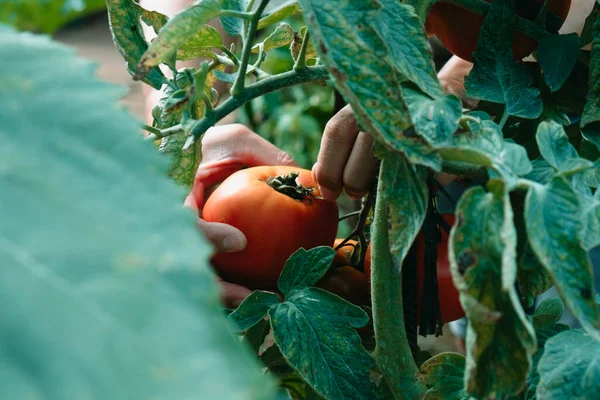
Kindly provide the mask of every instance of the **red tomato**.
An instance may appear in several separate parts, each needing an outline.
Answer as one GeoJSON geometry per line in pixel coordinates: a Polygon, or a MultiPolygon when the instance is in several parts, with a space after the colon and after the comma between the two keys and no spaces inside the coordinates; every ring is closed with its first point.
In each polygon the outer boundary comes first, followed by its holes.
{"type": "Polygon", "coordinates": [[[241,230],[247,238],[247,247],[241,252],[216,254],[212,260],[218,274],[226,281],[243,285],[252,289],[276,289],[277,281],[287,259],[300,248],[308,249],[322,245],[330,245],[336,237],[338,221],[338,209],[336,203],[321,199],[319,190],[311,175],[311,171],[293,167],[281,166],[266,166],[249,168],[236,172],[224,181],[210,196],[206,202],[202,211],[202,218],[209,222],[222,222],[233,226],[241,230]],[[269,183],[275,176],[279,180],[286,180],[283,190],[285,194],[276,190],[269,183]],[[297,177],[289,175],[296,172],[297,177]]]}
{"type": "MultiPolygon", "coordinates": [[[[336,251],[335,257],[333,263],[334,266],[352,265],[352,258],[353,254],[358,242],[354,240],[348,240],[343,247],[336,251]]],[[[345,239],[341,238],[337,238],[334,243],[333,248],[337,248],[345,239]]]]}
{"type": "MultiPolygon", "coordinates": [[[[451,53],[465,60],[473,62],[472,54],[476,49],[479,33],[485,17],[454,4],[441,2],[437,2],[432,7],[428,15],[426,25],[430,31],[432,30],[438,38],[451,53]]],[[[532,53],[537,48],[537,42],[531,38],[517,31],[513,43],[513,52],[516,59],[521,59],[532,53]]],[[[534,20],[543,4],[543,0],[519,0],[515,2],[517,14],[530,20],[534,20]]],[[[571,0],[553,0],[548,11],[564,22],[570,8],[571,0]]],[[[489,4],[492,0],[486,0],[489,4]]]]}

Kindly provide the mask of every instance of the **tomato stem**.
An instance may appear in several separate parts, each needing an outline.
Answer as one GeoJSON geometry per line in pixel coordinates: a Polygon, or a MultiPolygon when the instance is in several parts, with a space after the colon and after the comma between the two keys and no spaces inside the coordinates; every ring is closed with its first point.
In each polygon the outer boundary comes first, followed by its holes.
{"type": "Polygon", "coordinates": [[[312,194],[315,188],[308,188],[301,185],[297,180],[300,173],[293,171],[288,175],[270,176],[265,183],[278,192],[281,193],[298,201],[302,201],[309,197],[314,197],[312,194]]]}
{"type": "Polygon", "coordinates": [[[415,381],[414,377],[418,369],[416,365],[410,348],[404,320],[401,273],[395,262],[389,248],[389,240],[388,209],[384,197],[381,181],[386,173],[387,163],[383,159],[380,171],[380,182],[378,189],[372,232],[371,252],[371,284],[373,323],[375,332],[376,344],[374,355],[381,372],[391,391],[396,399],[409,399],[420,398],[424,391],[423,387],[415,381]]]}

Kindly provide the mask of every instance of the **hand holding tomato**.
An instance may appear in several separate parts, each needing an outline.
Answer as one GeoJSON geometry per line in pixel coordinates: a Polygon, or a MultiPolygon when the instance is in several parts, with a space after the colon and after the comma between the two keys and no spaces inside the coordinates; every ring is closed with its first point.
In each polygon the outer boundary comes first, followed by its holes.
{"type": "MultiPolygon", "coordinates": [[[[233,124],[220,126],[209,129],[202,140],[203,148],[203,159],[198,169],[193,187],[184,204],[199,214],[203,208],[205,201],[220,183],[232,174],[246,167],[262,165],[285,165],[296,166],[296,162],[287,154],[242,125],[233,124]]],[[[238,229],[228,224],[216,222],[207,222],[198,217],[198,226],[210,242],[214,245],[217,252],[234,252],[243,250],[246,246],[247,240],[244,234],[238,229]]],[[[250,294],[250,290],[242,286],[222,281],[222,300],[225,305],[234,307],[250,294]]]]}

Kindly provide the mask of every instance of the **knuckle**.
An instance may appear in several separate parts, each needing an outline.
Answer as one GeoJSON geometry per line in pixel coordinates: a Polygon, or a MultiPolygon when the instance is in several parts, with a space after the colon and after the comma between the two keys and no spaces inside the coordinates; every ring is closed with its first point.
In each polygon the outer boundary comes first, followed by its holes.
{"type": "Polygon", "coordinates": [[[315,179],[319,185],[331,190],[335,190],[339,189],[342,185],[342,179],[329,171],[319,168],[315,172],[315,179]]]}
{"type": "Polygon", "coordinates": [[[295,161],[292,156],[289,153],[282,151],[277,156],[278,165],[296,165],[295,161]]]}

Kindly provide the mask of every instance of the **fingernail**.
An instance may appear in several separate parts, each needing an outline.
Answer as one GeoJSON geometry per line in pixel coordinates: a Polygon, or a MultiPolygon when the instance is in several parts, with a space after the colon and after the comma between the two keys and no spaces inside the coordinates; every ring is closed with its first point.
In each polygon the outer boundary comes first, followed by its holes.
{"type": "Polygon", "coordinates": [[[319,189],[322,197],[327,200],[331,201],[335,201],[337,198],[337,194],[333,191],[327,188],[319,186],[319,189]]]}
{"type": "Polygon", "coordinates": [[[245,238],[244,238],[239,235],[231,234],[233,235],[228,235],[224,238],[223,243],[223,251],[228,252],[235,252],[243,250],[246,246],[246,242],[245,238]]]}

